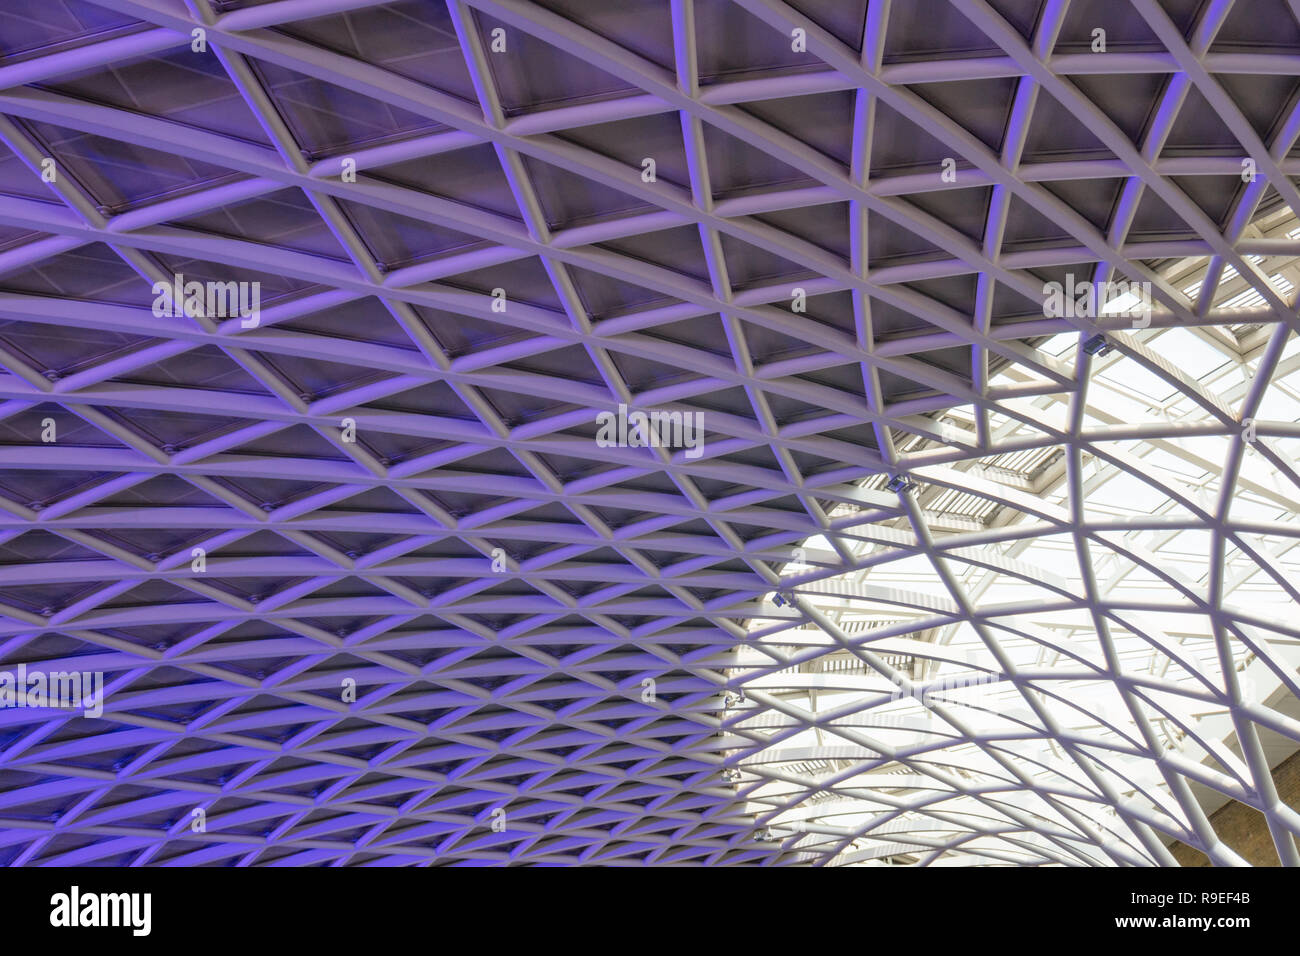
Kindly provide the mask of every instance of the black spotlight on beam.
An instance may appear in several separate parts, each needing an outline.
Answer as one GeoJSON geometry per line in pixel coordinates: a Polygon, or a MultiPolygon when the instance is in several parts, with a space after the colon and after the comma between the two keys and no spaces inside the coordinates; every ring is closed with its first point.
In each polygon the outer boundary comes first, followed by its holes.
{"type": "Polygon", "coordinates": [[[1083,350],[1090,355],[1101,357],[1112,351],[1113,346],[1106,340],[1105,336],[1099,333],[1094,335],[1086,340],[1083,344],[1083,350]]]}
{"type": "Polygon", "coordinates": [[[904,475],[893,475],[885,486],[887,490],[900,494],[915,489],[916,483],[904,475]]]}

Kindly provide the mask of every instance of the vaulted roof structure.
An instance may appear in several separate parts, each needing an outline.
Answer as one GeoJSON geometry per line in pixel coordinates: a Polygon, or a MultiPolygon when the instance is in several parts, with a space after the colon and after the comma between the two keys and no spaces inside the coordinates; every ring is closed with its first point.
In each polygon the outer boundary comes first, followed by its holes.
{"type": "Polygon", "coordinates": [[[1249,862],[1215,824],[1226,805],[1250,807],[1283,865],[1300,864],[1300,818],[1271,773],[1299,747],[1300,379],[1296,294],[1300,281],[1300,2],[1248,0],[5,0],[0,16],[0,856],[7,865],[1153,865],[1249,862]],[[61,705],[18,675],[99,675],[101,700],[61,705]]]}

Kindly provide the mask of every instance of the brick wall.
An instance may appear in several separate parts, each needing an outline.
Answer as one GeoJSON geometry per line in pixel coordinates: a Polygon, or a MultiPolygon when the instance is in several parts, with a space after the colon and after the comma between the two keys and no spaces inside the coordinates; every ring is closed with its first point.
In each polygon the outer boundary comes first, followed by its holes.
{"type": "MultiPolygon", "coordinates": [[[[1236,801],[1231,801],[1209,816],[1210,822],[1225,844],[1231,848],[1254,866],[1278,867],[1280,863],[1265,817],[1258,811],[1236,801]]],[[[1271,770],[1280,800],[1294,810],[1300,811],[1300,751],[1271,770]]],[[[1209,860],[1203,853],[1176,841],[1170,848],[1172,854],[1182,866],[1209,866],[1209,860]]]]}

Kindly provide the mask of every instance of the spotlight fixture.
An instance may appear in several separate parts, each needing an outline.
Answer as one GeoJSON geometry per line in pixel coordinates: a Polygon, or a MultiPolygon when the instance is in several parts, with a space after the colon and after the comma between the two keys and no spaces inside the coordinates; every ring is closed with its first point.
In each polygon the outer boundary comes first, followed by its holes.
{"type": "Polygon", "coordinates": [[[1113,347],[1102,334],[1095,334],[1086,340],[1083,344],[1082,348],[1088,354],[1094,356],[1101,357],[1112,351],[1113,347]]]}
{"type": "Polygon", "coordinates": [[[916,483],[906,476],[901,474],[892,476],[886,485],[886,489],[897,494],[901,494],[915,489],[916,483]]]}

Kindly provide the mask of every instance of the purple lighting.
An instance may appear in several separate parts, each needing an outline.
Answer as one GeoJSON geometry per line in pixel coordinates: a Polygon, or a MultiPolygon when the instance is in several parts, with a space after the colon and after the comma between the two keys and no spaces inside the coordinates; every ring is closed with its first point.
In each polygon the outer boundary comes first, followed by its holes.
{"type": "Polygon", "coordinates": [[[1300,112],[1277,64],[1300,52],[1300,22],[1261,35],[1237,3],[1111,1],[571,0],[6,0],[0,13],[0,672],[101,676],[102,716],[55,696],[0,698],[0,865],[799,865],[968,863],[1166,865],[1175,845],[1235,863],[1208,818],[1228,798],[1261,811],[1288,865],[1300,817],[1280,801],[1268,770],[1296,749],[1295,674],[1279,622],[1232,593],[1248,559],[1250,593],[1293,594],[1284,502],[1294,424],[1266,398],[1292,368],[1300,112]],[[1049,758],[1015,752],[1015,734],[963,725],[939,742],[870,723],[892,688],[928,681],[971,632],[1030,706],[1017,734],[1056,745],[1049,758]],[[1166,706],[1149,737],[1099,744],[1042,708],[1041,670],[1074,652],[1087,675],[1148,710],[1166,706]],[[1043,287],[1126,280],[1155,306],[1141,329],[1123,315],[1048,315],[1043,287]],[[1140,527],[1084,498],[1110,472],[1145,473],[1174,504],[1140,527]],[[1185,437],[1223,442],[1200,501],[1170,476],[1185,437]],[[1161,350],[1176,334],[1243,367],[1240,382],[1161,350]],[[1189,513],[1206,537],[1193,570],[1158,552],[1189,513]],[[1121,361],[1145,394],[1103,408],[1100,375],[1121,361]],[[1232,675],[1281,661],[1272,698],[1248,702],[1232,675]],[[1068,575],[1016,550],[1053,534],[1072,545],[1068,575]],[[1111,757],[1145,749],[1165,776],[1131,786],[1111,757]],[[867,577],[911,559],[929,565],[926,581],[867,577]],[[1160,615],[1213,617],[1209,634],[1187,638],[1160,615]],[[1122,558],[1169,592],[1168,606],[1126,580],[1122,558]],[[1070,617],[1068,640],[1005,609],[1070,617]],[[818,822],[842,801],[880,797],[845,823],[818,822]],[[1033,597],[981,579],[984,573],[1031,582],[1033,597]],[[969,765],[936,756],[954,740],[972,749],[969,765]],[[1228,515],[1234,487],[1264,502],[1228,515]],[[1094,576],[1088,548],[1120,555],[1094,576]],[[1214,734],[1188,714],[1218,708],[1214,734]],[[1167,670],[1132,673],[1155,654],[1167,670]],[[830,706],[841,691],[870,704],[830,706]]]}

